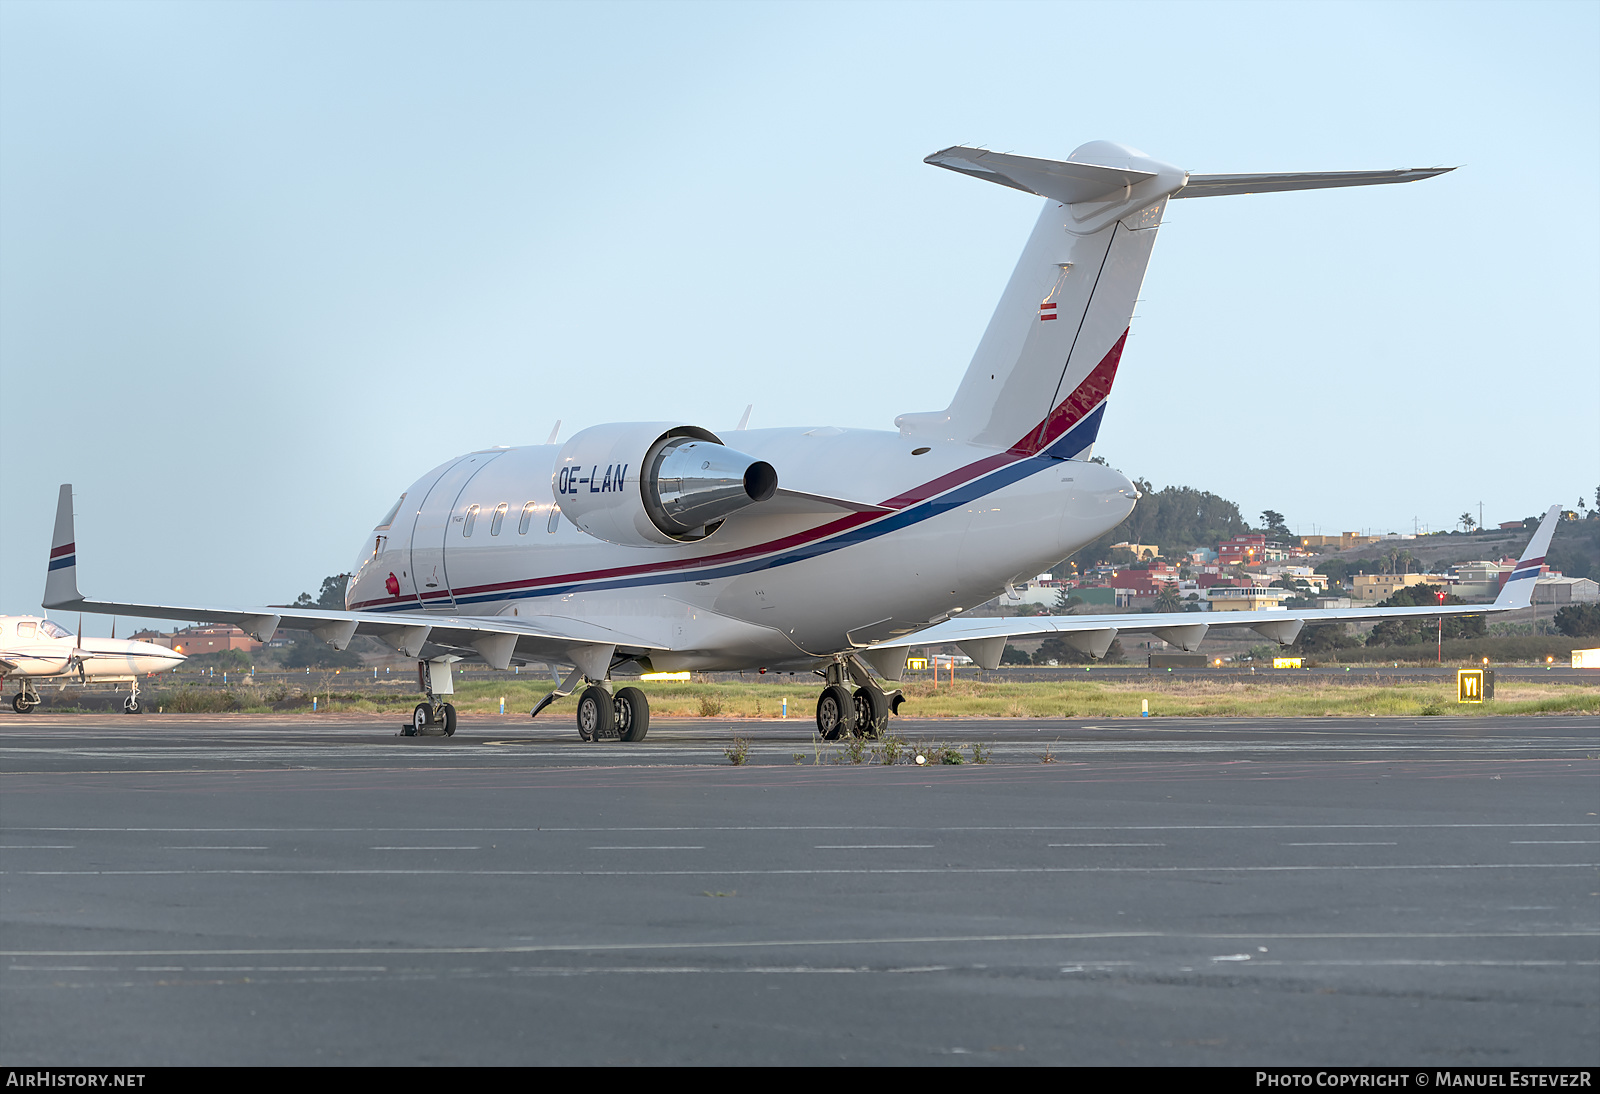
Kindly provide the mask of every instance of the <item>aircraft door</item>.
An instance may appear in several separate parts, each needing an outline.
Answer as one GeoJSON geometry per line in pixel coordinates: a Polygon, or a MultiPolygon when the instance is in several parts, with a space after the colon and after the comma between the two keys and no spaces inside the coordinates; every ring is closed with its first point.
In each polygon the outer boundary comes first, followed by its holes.
{"type": "Polygon", "coordinates": [[[436,481],[419,507],[411,541],[411,564],[417,598],[422,608],[453,609],[454,602],[445,565],[445,540],[451,529],[457,501],[468,482],[486,465],[504,453],[498,452],[480,452],[463,457],[447,469],[436,481]]]}

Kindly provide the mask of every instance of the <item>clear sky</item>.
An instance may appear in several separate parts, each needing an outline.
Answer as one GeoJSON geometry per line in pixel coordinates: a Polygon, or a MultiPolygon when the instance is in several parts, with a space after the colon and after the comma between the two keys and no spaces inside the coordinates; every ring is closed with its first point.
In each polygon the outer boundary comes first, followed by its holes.
{"type": "Polygon", "coordinates": [[[1461,166],[1454,174],[1408,186],[1176,202],[1162,230],[1096,452],[1131,476],[1207,489],[1238,501],[1250,520],[1272,507],[1302,532],[1447,528],[1467,509],[1493,523],[1593,498],[1600,476],[1600,227],[1600,4],[1443,4],[78,4],[3,2],[0,18],[0,613],[37,612],[58,483],[76,484],[81,584],[93,596],[213,604],[281,603],[351,565],[367,531],[419,474],[457,453],[615,420],[675,419],[724,430],[753,402],[752,427],[811,423],[892,429],[893,415],[947,404],[1041,204],[1038,199],[924,165],[923,156],[957,142],[1058,159],[1089,139],[1117,140],[1195,172],[1461,166]]]}

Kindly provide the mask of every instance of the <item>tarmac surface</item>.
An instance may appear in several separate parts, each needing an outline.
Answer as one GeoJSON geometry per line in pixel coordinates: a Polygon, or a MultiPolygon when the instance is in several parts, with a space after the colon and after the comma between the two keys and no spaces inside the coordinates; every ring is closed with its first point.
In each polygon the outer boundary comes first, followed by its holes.
{"type": "Polygon", "coordinates": [[[0,716],[0,1057],[7,1065],[317,1064],[1116,1064],[1545,1066],[1594,1064],[1600,1018],[1600,723],[1577,717],[896,721],[895,731],[936,757],[938,743],[959,745],[967,763],[883,766],[813,742],[807,721],[658,720],[644,744],[581,744],[568,723],[475,716],[452,738],[400,738],[390,717],[9,715],[0,716]],[[736,734],[750,741],[747,766],[732,766],[723,753],[736,734]]]}

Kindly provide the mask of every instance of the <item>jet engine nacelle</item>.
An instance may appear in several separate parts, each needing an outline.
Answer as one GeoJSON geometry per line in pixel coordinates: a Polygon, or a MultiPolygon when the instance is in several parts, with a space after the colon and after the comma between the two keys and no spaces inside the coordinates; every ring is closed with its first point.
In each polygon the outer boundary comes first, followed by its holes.
{"type": "Polygon", "coordinates": [[[671,423],[619,423],[593,426],[574,435],[558,454],[553,480],[554,496],[562,512],[581,530],[604,541],[631,546],[669,545],[699,540],[713,532],[728,515],[773,496],[777,488],[777,474],[771,465],[725,446],[716,435],[702,428],[671,423]]]}

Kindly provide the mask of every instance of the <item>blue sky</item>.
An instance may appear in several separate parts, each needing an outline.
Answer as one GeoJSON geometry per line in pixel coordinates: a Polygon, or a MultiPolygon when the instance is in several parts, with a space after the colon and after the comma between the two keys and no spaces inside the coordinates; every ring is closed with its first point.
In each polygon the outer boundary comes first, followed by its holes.
{"type": "Polygon", "coordinates": [[[81,577],[90,594],[194,603],[278,603],[350,566],[367,530],[425,469],[474,447],[538,442],[600,421],[672,418],[727,429],[753,401],[752,426],[823,423],[891,429],[895,413],[943,407],[961,376],[1039,207],[1039,200],[923,165],[922,156],[956,142],[1054,158],[1091,139],[1114,139],[1196,172],[1461,165],[1458,172],[1413,186],[1175,202],[1163,227],[1097,452],[1130,475],[1217,491],[1254,517],[1270,506],[1302,532],[1449,526],[1467,508],[1493,522],[1588,499],[1600,482],[1600,342],[1596,181],[1600,166],[1600,5],[508,4],[29,4],[0,3],[0,613],[37,610],[57,484],[76,484],[81,577]]]}

